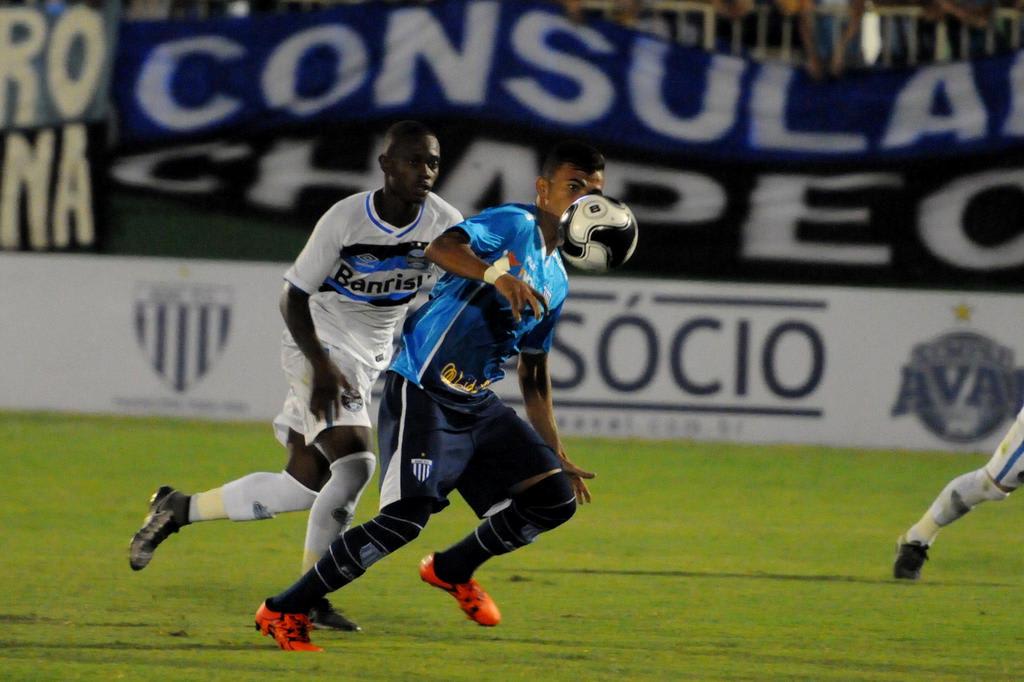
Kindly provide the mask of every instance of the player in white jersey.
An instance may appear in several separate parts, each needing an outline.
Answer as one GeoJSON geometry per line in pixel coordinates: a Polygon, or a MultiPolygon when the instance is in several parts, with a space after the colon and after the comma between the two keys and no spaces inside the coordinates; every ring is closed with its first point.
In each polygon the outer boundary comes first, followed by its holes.
{"type": "Polygon", "coordinates": [[[948,483],[918,522],[912,526],[897,540],[897,555],[892,569],[896,579],[917,580],[924,562],[928,558],[927,552],[941,528],[959,519],[980,503],[987,501],[1001,501],[1024,483],[1024,408],[1022,408],[987,464],[981,468],[958,476],[948,483]]]}
{"type": "MultiPolygon", "coordinates": [[[[310,509],[302,568],[304,573],[349,525],[359,498],[373,474],[376,459],[370,450],[371,425],[369,411],[371,385],[391,359],[394,332],[418,290],[435,275],[423,252],[427,244],[447,228],[462,221],[462,214],[431,191],[438,172],[441,151],[436,136],[420,123],[405,120],[390,127],[379,162],[386,179],[383,188],[350,196],[331,207],[321,218],[295,263],[287,270],[280,305],[286,326],[282,341],[282,364],[290,386],[282,411],[274,421],[275,434],[290,454],[285,471],[254,473],[211,490],[189,496],[164,485],[151,498],[150,513],[130,544],[130,566],[137,571],[147,566],[160,542],[191,522],[224,519],[241,521],[271,518],[275,513],[310,509]]],[[[325,601],[316,610],[315,625],[344,630],[359,629],[325,601]]]]}

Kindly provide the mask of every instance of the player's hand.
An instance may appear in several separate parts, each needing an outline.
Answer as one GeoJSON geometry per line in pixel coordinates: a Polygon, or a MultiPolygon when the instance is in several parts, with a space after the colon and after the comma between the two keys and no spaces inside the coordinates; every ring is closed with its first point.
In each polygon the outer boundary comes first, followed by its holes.
{"type": "Polygon", "coordinates": [[[338,415],[341,405],[340,392],[351,393],[353,390],[347,379],[333,363],[327,361],[314,364],[311,389],[310,410],[316,418],[326,420],[332,413],[338,415]]]}
{"type": "Polygon", "coordinates": [[[532,309],[536,319],[540,319],[547,313],[548,307],[546,299],[544,295],[513,275],[507,273],[498,278],[494,285],[500,294],[509,301],[514,319],[517,323],[521,320],[522,312],[528,307],[532,309]]]}
{"type": "Polygon", "coordinates": [[[562,450],[559,454],[562,461],[562,469],[568,476],[574,492],[578,504],[583,504],[591,502],[591,495],[584,479],[592,479],[596,477],[596,474],[582,469],[571,462],[562,450]]]}

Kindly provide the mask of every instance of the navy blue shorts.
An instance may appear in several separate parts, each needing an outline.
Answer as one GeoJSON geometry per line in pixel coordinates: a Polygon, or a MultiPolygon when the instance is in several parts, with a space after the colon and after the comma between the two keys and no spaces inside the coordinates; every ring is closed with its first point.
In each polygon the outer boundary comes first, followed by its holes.
{"type": "Polygon", "coordinates": [[[479,411],[468,413],[445,406],[432,399],[427,393],[397,373],[387,372],[378,418],[378,435],[381,466],[381,508],[402,499],[424,497],[433,499],[435,512],[447,506],[449,493],[456,489],[480,518],[496,504],[508,498],[511,487],[535,475],[561,468],[561,462],[553,450],[528,423],[523,420],[509,407],[496,398],[485,403],[479,411]]]}

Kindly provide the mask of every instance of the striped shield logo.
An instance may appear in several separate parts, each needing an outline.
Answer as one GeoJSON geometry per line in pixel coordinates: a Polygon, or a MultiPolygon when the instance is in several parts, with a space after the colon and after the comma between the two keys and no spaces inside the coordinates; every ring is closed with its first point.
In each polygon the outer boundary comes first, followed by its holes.
{"type": "Polygon", "coordinates": [[[432,462],[430,459],[422,458],[414,458],[410,460],[411,462],[413,475],[419,482],[425,482],[429,476],[432,466],[432,462]]]}
{"type": "Polygon", "coordinates": [[[203,378],[223,353],[230,333],[233,291],[230,287],[218,285],[145,283],[139,285],[135,295],[134,322],[136,340],[156,373],[175,391],[184,392],[203,378]]]}

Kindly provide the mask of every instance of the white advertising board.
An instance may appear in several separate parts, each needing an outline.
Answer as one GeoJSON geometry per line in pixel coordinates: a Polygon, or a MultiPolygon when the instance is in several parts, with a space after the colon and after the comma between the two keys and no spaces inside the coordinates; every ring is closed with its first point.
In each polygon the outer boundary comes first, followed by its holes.
{"type": "Polygon", "coordinates": [[[277,265],[62,255],[0,254],[0,380],[0,408],[187,416],[220,419],[262,419],[277,413],[287,388],[278,360],[282,323],[277,307],[285,266],[277,265]]]}
{"type": "Polygon", "coordinates": [[[750,442],[811,443],[850,446],[986,451],[995,446],[1020,406],[1024,389],[1024,368],[1019,367],[1024,341],[1019,332],[1024,314],[1024,296],[954,292],[915,292],[879,289],[710,284],[673,281],[576,279],[560,326],[551,364],[560,424],[571,433],[750,442]]]}
{"type": "MultiPolygon", "coordinates": [[[[1019,329],[1024,315],[1024,296],[967,292],[916,292],[884,289],[717,284],[678,281],[576,277],[562,316],[550,362],[559,424],[566,435],[610,435],[649,438],[808,443],[863,447],[989,451],[998,441],[1024,396],[1024,368],[1017,366],[1024,349],[1019,329]]],[[[287,388],[277,360],[282,324],[276,305],[286,264],[254,264],[88,256],[0,254],[0,408],[183,416],[216,419],[271,419],[277,411],[287,388]]],[[[518,394],[514,375],[496,386],[499,393],[514,403],[518,394]]]]}

